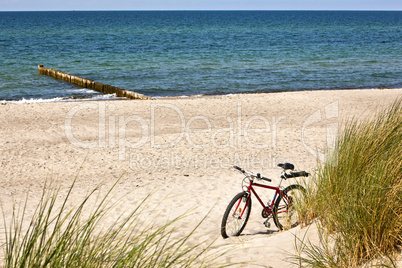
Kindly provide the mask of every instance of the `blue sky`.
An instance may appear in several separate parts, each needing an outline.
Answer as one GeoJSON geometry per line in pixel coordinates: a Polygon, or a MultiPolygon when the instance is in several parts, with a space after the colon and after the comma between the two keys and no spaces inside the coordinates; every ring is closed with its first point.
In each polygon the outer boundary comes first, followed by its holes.
{"type": "Polygon", "coordinates": [[[0,11],[52,10],[402,10],[402,0],[33,0],[0,0],[0,11]]]}

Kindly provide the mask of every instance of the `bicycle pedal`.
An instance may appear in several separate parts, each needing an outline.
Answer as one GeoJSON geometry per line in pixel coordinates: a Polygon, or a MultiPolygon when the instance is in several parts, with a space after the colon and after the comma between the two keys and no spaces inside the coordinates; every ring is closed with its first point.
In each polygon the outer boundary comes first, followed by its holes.
{"type": "Polygon", "coordinates": [[[264,224],[266,228],[270,228],[271,225],[270,222],[269,223],[267,219],[264,223],[264,224]]]}
{"type": "MultiPolygon", "coordinates": [[[[267,213],[265,209],[262,209],[261,216],[264,218],[268,218],[269,214],[267,213]]],[[[266,208],[269,210],[269,209],[267,206],[266,208]]]]}

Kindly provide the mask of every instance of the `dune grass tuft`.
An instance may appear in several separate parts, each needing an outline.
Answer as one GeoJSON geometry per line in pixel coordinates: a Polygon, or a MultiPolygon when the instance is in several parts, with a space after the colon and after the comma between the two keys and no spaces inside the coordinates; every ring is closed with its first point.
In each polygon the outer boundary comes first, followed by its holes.
{"type": "Polygon", "coordinates": [[[388,263],[392,258],[392,254],[402,246],[402,99],[398,98],[391,107],[376,115],[373,119],[361,122],[352,121],[347,123],[337,142],[330,161],[320,166],[317,175],[313,180],[313,192],[309,194],[308,207],[309,213],[304,213],[304,220],[308,221],[316,217],[325,231],[321,236],[321,246],[304,245],[305,258],[300,256],[298,261],[308,266],[319,267],[339,267],[358,266],[375,259],[384,260],[388,263]]]}
{"type": "Polygon", "coordinates": [[[98,188],[94,189],[78,204],[71,208],[67,208],[72,189],[75,181],[64,199],[58,200],[60,189],[52,188],[48,185],[44,187],[41,199],[32,218],[26,219],[26,207],[29,201],[27,197],[24,207],[19,208],[15,207],[11,222],[7,222],[3,211],[4,222],[6,233],[6,242],[4,246],[5,257],[1,266],[8,267],[220,267],[227,266],[218,260],[224,254],[226,249],[216,249],[198,237],[194,237],[197,226],[185,236],[178,235],[176,231],[180,226],[180,221],[185,215],[165,222],[156,216],[152,219],[143,219],[147,198],[143,200],[131,211],[121,213],[110,225],[106,223],[108,218],[114,211],[118,203],[112,200],[112,191],[116,184],[102,197],[94,195],[98,188]],[[98,198],[94,208],[88,208],[90,198],[98,198]]]}

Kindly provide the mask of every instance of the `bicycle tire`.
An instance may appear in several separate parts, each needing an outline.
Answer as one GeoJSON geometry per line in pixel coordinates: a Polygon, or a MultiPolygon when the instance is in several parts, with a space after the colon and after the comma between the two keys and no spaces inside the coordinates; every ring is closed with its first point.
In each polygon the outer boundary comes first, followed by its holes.
{"type": "Polygon", "coordinates": [[[246,225],[250,215],[252,202],[249,194],[245,192],[239,193],[231,200],[224,213],[221,225],[221,234],[223,238],[227,238],[230,236],[239,236],[244,229],[246,225]],[[243,215],[240,219],[238,214],[243,212],[243,215]]]}
{"type": "Polygon", "coordinates": [[[305,188],[298,184],[294,184],[287,187],[283,190],[283,195],[279,195],[279,196],[274,205],[273,212],[273,217],[275,225],[281,230],[288,229],[296,227],[299,223],[298,215],[297,210],[297,201],[294,200],[301,200],[301,196],[305,194],[306,192],[305,188]]]}

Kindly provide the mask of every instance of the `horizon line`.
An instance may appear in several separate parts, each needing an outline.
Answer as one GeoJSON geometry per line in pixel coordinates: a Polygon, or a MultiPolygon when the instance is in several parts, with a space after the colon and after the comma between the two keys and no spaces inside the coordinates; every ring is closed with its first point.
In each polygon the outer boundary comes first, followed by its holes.
{"type": "Polygon", "coordinates": [[[181,9],[137,9],[139,10],[131,9],[98,9],[100,10],[92,9],[67,9],[63,10],[52,9],[48,10],[0,10],[0,12],[57,12],[64,11],[69,12],[92,11],[94,12],[99,11],[162,11],[174,11],[178,12],[187,11],[293,11],[326,11],[324,12],[333,11],[341,11],[345,12],[360,11],[402,11],[398,9],[392,10],[394,9],[271,9],[273,10],[265,9],[181,9]]]}

